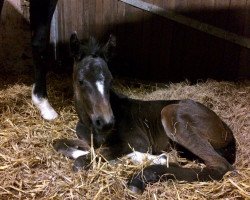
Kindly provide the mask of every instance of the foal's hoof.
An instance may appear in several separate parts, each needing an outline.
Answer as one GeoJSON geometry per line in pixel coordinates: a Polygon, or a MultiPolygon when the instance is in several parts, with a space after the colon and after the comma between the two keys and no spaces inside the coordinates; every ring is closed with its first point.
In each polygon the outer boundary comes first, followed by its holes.
{"type": "Polygon", "coordinates": [[[84,155],[79,157],[75,160],[75,161],[73,165],[73,167],[72,167],[74,172],[77,172],[81,170],[88,170],[91,166],[91,160],[89,155],[84,155]]]}
{"type": "Polygon", "coordinates": [[[128,182],[128,189],[132,192],[136,194],[142,194],[144,192],[146,185],[142,180],[137,177],[133,178],[128,182]]]}
{"type": "Polygon", "coordinates": [[[239,171],[235,169],[232,171],[231,170],[229,175],[231,176],[229,177],[236,177],[240,175],[239,171]]]}
{"type": "Polygon", "coordinates": [[[68,148],[68,146],[66,144],[66,139],[55,139],[52,144],[53,148],[58,152],[59,152],[68,148]]]}

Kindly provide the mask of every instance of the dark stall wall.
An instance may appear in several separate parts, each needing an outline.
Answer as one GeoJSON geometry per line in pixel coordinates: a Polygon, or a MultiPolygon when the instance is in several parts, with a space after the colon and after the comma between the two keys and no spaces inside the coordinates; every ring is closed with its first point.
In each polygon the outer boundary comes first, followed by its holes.
{"type": "MultiPolygon", "coordinates": [[[[242,48],[240,52],[239,63],[239,77],[250,77],[250,49],[242,48]]],[[[244,23],[244,27],[242,31],[242,35],[246,36],[246,37],[250,38],[250,1],[248,0],[246,6],[247,8],[245,12],[245,17],[243,21],[244,23]]]]}
{"type": "MultiPolygon", "coordinates": [[[[250,77],[249,63],[250,59],[250,50],[246,48],[194,29],[171,20],[150,13],[117,0],[59,0],[52,25],[51,34],[51,41],[55,47],[55,55],[60,64],[68,63],[69,54],[68,43],[70,35],[73,31],[77,31],[80,38],[87,38],[91,35],[101,39],[107,38],[110,33],[117,35],[118,44],[117,51],[117,56],[111,68],[114,74],[134,78],[138,78],[159,81],[182,80],[185,78],[193,79],[206,78],[231,79],[242,77],[250,77]]],[[[167,10],[171,10],[192,18],[234,33],[246,37],[250,38],[250,4],[249,0],[144,0],[143,2],[151,3],[167,10]]],[[[13,60],[17,60],[29,51],[30,47],[30,35],[28,23],[28,5],[29,1],[23,0],[5,0],[1,15],[0,36],[0,65],[6,65],[6,62],[12,62],[12,65],[18,65],[18,63],[13,64],[13,60]]]]}
{"type": "MultiPolygon", "coordinates": [[[[118,58],[111,70],[116,74],[130,77],[147,79],[159,81],[180,80],[186,78],[195,79],[204,78],[233,79],[240,77],[250,77],[250,71],[248,66],[250,54],[249,50],[240,46],[208,34],[177,23],[167,19],[142,10],[117,0],[86,0],[82,1],[72,0],[60,0],[58,6],[58,14],[57,18],[58,28],[58,43],[62,45],[68,42],[71,33],[76,30],[81,38],[87,38],[92,35],[98,38],[102,38],[111,32],[116,34],[118,39],[118,58]]],[[[174,10],[184,15],[237,34],[243,36],[249,37],[249,10],[250,6],[247,0],[176,0],[148,0],[143,2],[151,3],[167,10],[174,10]]],[[[59,57],[65,57],[64,51],[58,49],[59,57]]]]}

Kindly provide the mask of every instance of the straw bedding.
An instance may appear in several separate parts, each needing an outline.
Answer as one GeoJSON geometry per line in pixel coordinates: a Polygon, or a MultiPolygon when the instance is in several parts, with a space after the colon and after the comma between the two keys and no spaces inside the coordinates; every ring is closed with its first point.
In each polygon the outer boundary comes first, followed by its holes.
{"type": "Polygon", "coordinates": [[[103,162],[95,161],[91,170],[74,173],[71,168],[73,161],[55,152],[51,145],[52,141],[57,138],[75,138],[75,128],[77,117],[73,106],[72,97],[71,79],[69,77],[50,74],[48,81],[49,98],[54,107],[59,113],[59,118],[51,122],[44,121],[37,110],[31,102],[31,75],[24,75],[17,77],[10,74],[7,80],[4,75],[0,76],[1,85],[0,92],[0,199],[127,199],[250,199],[250,104],[250,82],[241,82],[241,83],[209,81],[192,85],[186,82],[159,86],[155,84],[149,85],[138,84],[129,86],[121,81],[115,81],[116,89],[134,98],[145,99],[175,99],[190,98],[203,103],[212,109],[233,129],[237,142],[237,157],[235,166],[239,173],[228,173],[222,181],[188,183],[171,181],[149,185],[143,195],[133,195],[126,188],[127,177],[143,166],[136,166],[124,159],[113,165],[103,162]]]}

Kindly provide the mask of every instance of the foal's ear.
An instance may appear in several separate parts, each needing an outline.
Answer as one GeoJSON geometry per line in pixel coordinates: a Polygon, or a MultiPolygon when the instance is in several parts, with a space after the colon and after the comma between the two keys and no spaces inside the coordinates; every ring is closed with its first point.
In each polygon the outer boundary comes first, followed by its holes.
{"type": "Polygon", "coordinates": [[[109,39],[106,44],[102,47],[102,52],[105,60],[107,61],[114,55],[114,51],[116,47],[116,38],[115,36],[111,34],[109,37],[109,39]]]}
{"type": "Polygon", "coordinates": [[[77,33],[76,32],[72,33],[72,34],[70,38],[70,51],[73,56],[76,60],[79,60],[81,56],[80,53],[80,42],[77,36],[77,33]]]}

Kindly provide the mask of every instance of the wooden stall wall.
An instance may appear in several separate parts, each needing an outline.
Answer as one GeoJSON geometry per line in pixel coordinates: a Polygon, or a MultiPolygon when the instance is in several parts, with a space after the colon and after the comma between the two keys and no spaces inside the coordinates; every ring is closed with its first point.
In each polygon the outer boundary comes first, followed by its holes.
{"type": "MultiPolygon", "coordinates": [[[[235,44],[170,20],[139,9],[117,0],[60,0],[55,17],[55,22],[53,30],[56,30],[55,38],[57,49],[57,57],[59,60],[67,57],[68,53],[68,43],[70,35],[73,31],[77,31],[80,38],[87,38],[90,36],[94,36],[100,39],[107,38],[110,33],[114,33],[117,37],[118,43],[117,56],[111,66],[113,73],[117,75],[159,81],[169,81],[182,80],[186,78],[193,80],[210,78],[225,79],[250,78],[250,72],[249,66],[250,56],[250,50],[235,44]]],[[[172,10],[184,15],[232,32],[245,37],[250,37],[250,0],[144,0],[145,2],[153,4],[168,10],[172,10]]]]}
{"type": "Polygon", "coordinates": [[[16,73],[20,73],[24,71],[33,71],[31,59],[27,59],[32,56],[31,51],[31,35],[29,25],[29,2],[25,0],[0,0],[0,45],[0,73],[4,73],[9,74],[7,73],[11,71],[16,73]]]}

